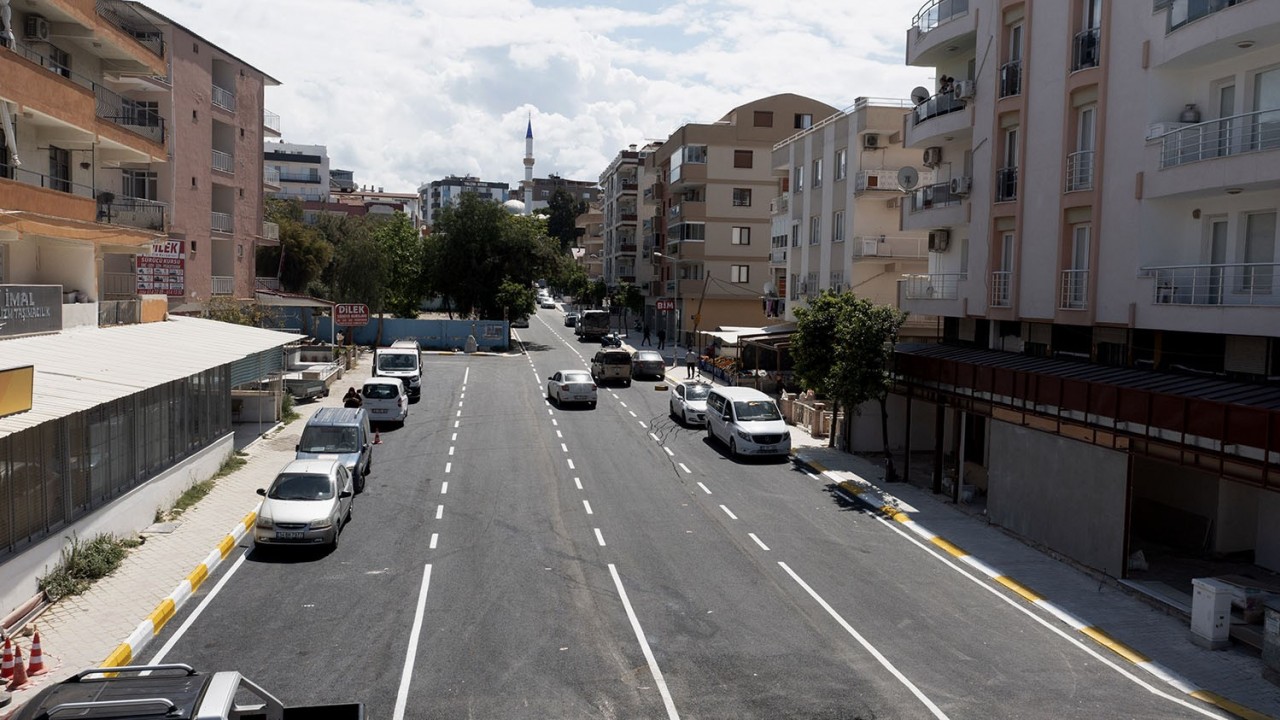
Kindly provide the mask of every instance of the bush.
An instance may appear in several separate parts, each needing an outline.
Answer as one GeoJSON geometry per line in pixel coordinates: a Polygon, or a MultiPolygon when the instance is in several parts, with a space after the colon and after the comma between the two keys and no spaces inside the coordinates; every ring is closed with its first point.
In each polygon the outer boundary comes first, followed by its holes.
{"type": "Polygon", "coordinates": [[[102,533],[85,542],[73,535],[69,538],[70,544],[63,548],[58,565],[48,575],[38,578],[38,588],[52,599],[74,596],[87,591],[95,581],[109,575],[116,570],[123,561],[129,550],[141,544],[140,540],[129,538],[119,538],[109,533],[102,533]]]}

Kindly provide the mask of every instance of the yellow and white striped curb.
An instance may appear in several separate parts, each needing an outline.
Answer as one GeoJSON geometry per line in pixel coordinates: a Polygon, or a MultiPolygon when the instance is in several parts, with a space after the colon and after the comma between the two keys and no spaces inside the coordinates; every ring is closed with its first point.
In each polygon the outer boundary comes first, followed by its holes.
{"type": "Polygon", "coordinates": [[[220,541],[215,549],[143,620],[124,642],[108,655],[99,667],[114,667],[128,665],[162,629],[178,610],[199,588],[253,527],[257,517],[257,509],[247,515],[220,541]]]}
{"type": "Polygon", "coordinates": [[[935,546],[1057,618],[1065,624],[1184,694],[1215,706],[1245,720],[1274,720],[1269,716],[1255,711],[1208,690],[1197,687],[1189,681],[1137,651],[1112,638],[1099,628],[1083,621],[1047,600],[1028,587],[983,562],[966,551],[922,526],[892,504],[885,501],[879,489],[865,481],[856,482],[842,477],[817,462],[810,460],[800,460],[833,481],[844,493],[871,506],[909,530],[923,540],[935,546]]]}

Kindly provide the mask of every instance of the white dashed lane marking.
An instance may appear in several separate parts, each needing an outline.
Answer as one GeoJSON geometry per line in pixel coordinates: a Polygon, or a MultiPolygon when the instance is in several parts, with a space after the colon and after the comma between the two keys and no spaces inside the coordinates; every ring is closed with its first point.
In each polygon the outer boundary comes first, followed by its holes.
{"type": "Polygon", "coordinates": [[[737,516],[735,516],[731,510],[726,506],[722,504],[720,507],[730,518],[734,520],[738,520],[737,516]]]}
{"type": "Polygon", "coordinates": [[[429,543],[429,549],[436,549],[438,540],[438,533],[432,533],[429,543]]]}
{"type": "Polygon", "coordinates": [[[674,457],[674,452],[669,448],[665,446],[663,446],[663,450],[670,456],[674,457]]]}
{"type": "Polygon", "coordinates": [[[448,488],[448,483],[449,482],[445,481],[441,483],[441,494],[447,494],[448,488]]]}
{"type": "Polygon", "coordinates": [[[579,477],[575,477],[574,480],[576,486],[578,490],[583,490],[583,486],[581,481],[579,477]]]}
{"type": "Polygon", "coordinates": [[[600,529],[598,528],[594,528],[594,532],[600,546],[606,546],[606,544],[600,529]]]}
{"type": "Polygon", "coordinates": [[[563,452],[567,453],[569,452],[567,446],[567,444],[563,443],[561,443],[561,447],[563,452]]]}
{"type": "Polygon", "coordinates": [[[712,492],[706,485],[699,481],[697,484],[706,494],[710,495],[712,492]]]}
{"type": "Polygon", "coordinates": [[[749,537],[762,549],[767,552],[770,549],[753,533],[748,533],[749,537]]]}
{"type": "Polygon", "coordinates": [[[582,501],[587,515],[592,515],[593,513],[590,503],[586,500],[582,501]]]}
{"type": "Polygon", "coordinates": [[[679,463],[679,467],[687,474],[691,474],[691,470],[688,467],[688,466],[683,463],[679,463]]]}
{"type": "Polygon", "coordinates": [[[435,519],[438,520],[442,519],[444,507],[442,504],[437,506],[437,510],[436,512],[435,519]]]}
{"type": "Polygon", "coordinates": [[[451,463],[447,462],[446,465],[445,470],[446,474],[451,472],[451,463]]]}
{"type": "Polygon", "coordinates": [[[573,470],[575,467],[574,463],[572,459],[568,459],[567,461],[569,469],[573,470]]]}

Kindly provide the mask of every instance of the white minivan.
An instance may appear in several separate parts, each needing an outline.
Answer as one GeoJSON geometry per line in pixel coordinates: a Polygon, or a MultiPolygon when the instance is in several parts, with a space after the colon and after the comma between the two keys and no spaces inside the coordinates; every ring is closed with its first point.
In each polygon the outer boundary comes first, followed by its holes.
{"type": "Polygon", "coordinates": [[[366,380],[361,391],[362,401],[361,406],[367,411],[370,421],[374,423],[382,423],[393,422],[403,426],[409,412],[409,397],[400,378],[384,377],[374,377],[366,380]]]}
{"type": "Polygon", "coordinates": [[[789,455],[791,448],[790,432],[773,398],[755,389],[742,387],[714,387],[706,398],[706,418],[708,437],[713,440],[719,440],[727,445],[731,456],[735,459],[741,455],[761,456],[766,455],[789,455]]]}

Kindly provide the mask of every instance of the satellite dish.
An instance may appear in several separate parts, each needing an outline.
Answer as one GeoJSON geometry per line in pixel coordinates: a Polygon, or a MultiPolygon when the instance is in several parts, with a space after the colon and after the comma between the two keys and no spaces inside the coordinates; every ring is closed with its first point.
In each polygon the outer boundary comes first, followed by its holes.
{"type": "Polygon", "coordinates": [[[898,183],[902,190],[907,191],[914,189],[919,182],[919,173],[914,167],[906,166],[900,169],[897,176],[898,183]]]}
{"type": "Polygon", "coordinates": [[[918,106],[926,102],[933,94],[926,88],[921,86],[918,86],[911,91],[910,97],[914,104],[918,106]]]}

